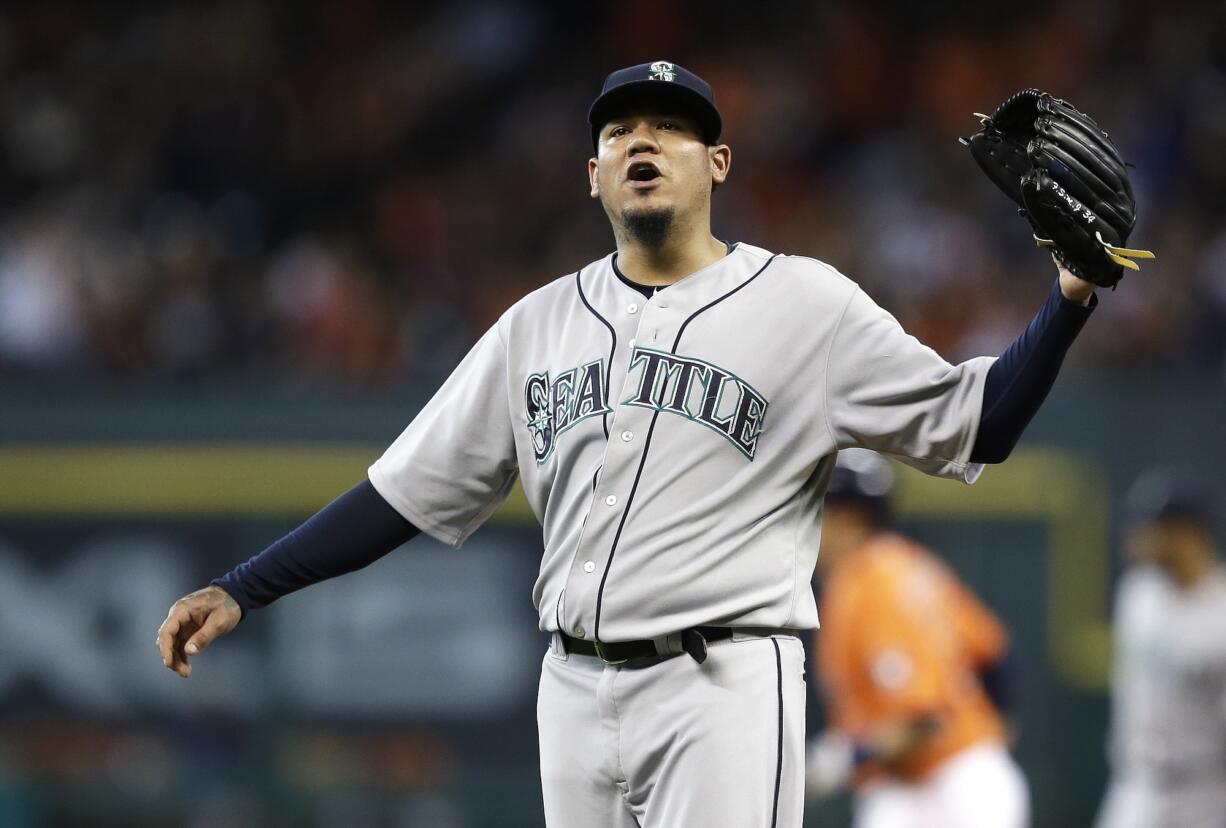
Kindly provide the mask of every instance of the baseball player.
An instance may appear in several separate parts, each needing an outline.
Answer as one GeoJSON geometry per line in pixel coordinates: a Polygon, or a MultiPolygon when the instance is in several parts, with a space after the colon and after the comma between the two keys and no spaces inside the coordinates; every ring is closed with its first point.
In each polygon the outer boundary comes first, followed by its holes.
{"type": "Polygon", "coordinates": [[[1211,512],[1201,491],[1165,473],[1155,471],[1140,477],[1129,495],[1133,524],[1128,533],[1129,564],[1117,587],[1114,616],[1115,655],[1109,747],[1111,779],[1098,819],[1098,828],[1220,828],[1226,827],[1226,574],[1213,539],[1211,512]]]}
{"type": "MultiPolygon", "coordinates": [[[[421,532],[457,547],[494,512],[518,479],[543,529],[542,559],[532,598],[552,643],[543,659],[537,713],[546,822],[555,827],[800,826],[804,792],[804,664],[799,632],[818,626],[810,580],[816,559],[822,495],[840,447],[868,446],[936,475],[973,482],[983,463],[1003,461],[1049,389],[1065,351],[1091,311],[1094,279],[1109,278],[1101,250],[1064,252],[1058,280],[1031,327],[1000,360],[983,357],[954,366],[908,335],[852,281],[825,263],[714,237],[710,221],[712,188],[728,180],[733,151],[720,140],[721,118],[710,85],[678,64],[657,61],[612,72],[589,111],[593,155],[587,163],[591,198],[600,200],[611,225],[617,250],[528,294],[502,315],[358,485],[265,551],[173,606],[157,637],[164,664],[186,677],[190,658],[252,610],[303,586],[364,566],[421,532]]],[[[1073,235],[1046,235],[1060,252],[1073,235]]]]}
{"type": "Polygon", "coordinates": [[[1009,640],[1003,625],[937,557],[916,543],[887,529],[886,500],[892,484],[892,469],[879,455],[859,449],[841,451],[826,493],[819,567],[824,583],[820,608],[823,627],[816,639],[820,680],[826,691],[830,727],[811,747],[808,774],[810,792],[828,794],[854,776],[857,828],[1024,828],[1028,819],[1028,794],[1024,776],[1008,754],[1000,710],[1009,640]]]}

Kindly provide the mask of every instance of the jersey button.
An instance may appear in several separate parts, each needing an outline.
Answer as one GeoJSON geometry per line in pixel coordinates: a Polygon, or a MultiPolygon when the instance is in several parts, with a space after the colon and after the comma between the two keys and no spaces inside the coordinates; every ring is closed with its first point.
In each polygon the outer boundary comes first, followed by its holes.
{"type": "Polygon", "coordinates": [[[631,338],[628,343],[631,350],[632,348],[632,351],[636,344],[636,340],[635,338],[631,338]]]}
{"type": "Polygon", "coordinates": [[[576,626],[573,630],[573,635],[578,638],[583,638],[585,634],[585,629],[581,626],[576,626]]]}
{"type": "Polygon", "coordinates": [[[630,442],[633,438],[633,433],[628,430],[622,432],[621,439],[625,442],[630,442]]]}
{"type": "Polygon", "coordinates": [[[586,561],[583,565],[584,572],[588,573],[592,573],[595,569],[595,565],[593,561],[586,561]]]}
{"type": "Polygon", "coordinates": [[[627,307],[627,313],[634,314],[638,311],[639,307],[637,303],[630,303],[627,307]]]}
{"type": "Polygon", "coordinates": [[[617,502],[617,497],[614,495],[610,495],[605,498],[605,503],[609,506],[615,506],[617,502]]]}

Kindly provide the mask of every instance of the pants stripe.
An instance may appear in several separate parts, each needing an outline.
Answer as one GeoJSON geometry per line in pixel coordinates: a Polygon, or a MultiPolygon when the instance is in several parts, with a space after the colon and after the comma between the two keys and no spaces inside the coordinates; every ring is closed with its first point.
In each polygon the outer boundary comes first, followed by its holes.
{"type": "Polygon", "coordinates": [[[774,790],[774,800],[771,823],[771,828],[776,828],[777,824],[783,755],[784,722],[783,680],[782,675],[781,654],[778,640],[772,637],[771,640],[774,647],[777,672],[777,694],[778,708],[777,731],[777,763],[774,790]]]}

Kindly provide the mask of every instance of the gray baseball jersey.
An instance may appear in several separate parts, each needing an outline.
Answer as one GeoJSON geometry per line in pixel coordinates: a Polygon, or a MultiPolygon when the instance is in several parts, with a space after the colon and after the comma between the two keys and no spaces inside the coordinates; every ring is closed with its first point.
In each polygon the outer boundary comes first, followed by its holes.
{"type": "Polygon", "coordinates": [[[984,380],[993,359],[979,358],[954,366],[912,337],[850,280],[822,262],[737,244],[726,257],[647,298],[618,279],[614,253],[521,299],[484,335],[428,404],[368,472],[373,485],[406,519],[441,541],[457,547],[494,512],[518,478],[543,529],[544,553],[533,596],[542,629],[608,642],[662,637],[696,625],[811,628],[819,622],[810,583],[818,548],[821,498],[838,448],[860,445],[895,457],[928,473],[972,481],[980,469],[968,460],[978,427],[984,380]]]}
{"type": "Polygon", "coordinates": [[[1217,568],[1192,590],[1182,590],[1166,575],[1152,566],[1131,568],[1121,579],[1116,612],[1112,723],[1112,757],[1114,768],[1124,773],[1162,777],[1201,773],[1220,782],[1226,769],[1226,571],[1217,568]]]}
{"type": "Polygon", "coordinates": [[[1226,824],[1226,635],[1226,570],[1217,567],[1207,579],[1190,590],[1180,590],[1166,574],[1151,566],[1137,566],[1125,573],[1118,587],[1114,629],[1115,647],[1110,744],[1112,779],[1097,821],[1099,828],[1153,828],[1226,824]]]}

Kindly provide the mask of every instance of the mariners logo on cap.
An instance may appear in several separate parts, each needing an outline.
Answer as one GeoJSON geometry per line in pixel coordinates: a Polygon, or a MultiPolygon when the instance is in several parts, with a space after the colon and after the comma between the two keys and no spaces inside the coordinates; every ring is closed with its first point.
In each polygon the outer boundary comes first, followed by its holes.
{"type": "Polygon", "coordinates": [[[664,61],[658,61],[650,64],[650,69],[649,78],[654,80],[667,81],[673,81],[675,78],[675,68],[673,63],[664,61]]]}

